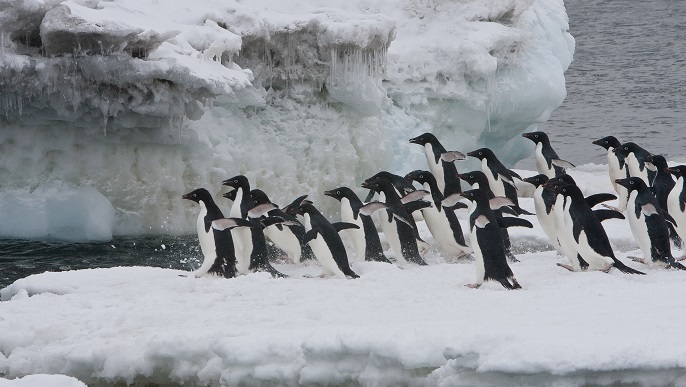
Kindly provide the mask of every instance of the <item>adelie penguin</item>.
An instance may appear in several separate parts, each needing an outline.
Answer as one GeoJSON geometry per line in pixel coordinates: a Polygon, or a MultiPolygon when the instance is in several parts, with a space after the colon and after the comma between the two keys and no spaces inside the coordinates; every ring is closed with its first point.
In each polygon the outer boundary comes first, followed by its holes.
{"type": "MultiPolygon", "coordinates": [[[[601,270],[607,272],[614,267],[626,274],[646,274],[627,266],[616,258],[613,251],[606,233],[600,221],[586,201],[580,189],[576,185],[568,184],[555,186],[554,191],[565,198],[565,203],[562,214],[565,221],[565,229],[558,232],[568,233],[567,237],[572,240],[578,253],[588,265],[588,270],[601,270]]],[[[555,208],[556,216],[559,209],[555,208]]]]}
{"type": "Polygon", "coordinates": [[[545,189],[545,184],[549,181],[549,177],[545,174],[539,174],[522,180],[533,185],[535,189],[533,197],[536,215],[540,225],[550,242],[556,250],[562,253],[562,249],[558,239],[555,226],[554,211],[554,207],[556,199],[556,194],[550,190],[545,189]]]}
{"type": "Polygon", "coordinates": [[[213,222],[224,218],[224,215],[214,201],[210,193],[205,188],[199,188],[182,196],[182,198],[193,201],[199,204],[200,208],[196,223],[198,237],[202,253],[204,258],[200,268],[194,272],[194,277],[201,277],[207,274],[219,276],[227,278],[232,278],[236,276],[236,259],[232,237],[228,229],[220,230],[212,227],[213,222]]]}
{"type": "Polygon", "coordinates": [[[616,193],[618,194],[618,203],[617,210],[623,212],[626,208],[626,204],[628,197],[628,193],[624,187],[616,183],[617,178],[618,179],[629,177],[628,167],[626,164],[624,155],[620,153],[616,153],[613,151],[622,144],[613,136],[609,136],[593,141],[593,143],[602,147],[607,150],[607,156],[610,180],[616,193]]]}
{"type": "MultiPolygon", "coordinates": [[[[511,204],[509,200],[501,198],[489,200],[484,190],[469,190],[456,195],[465,198],[475,203],[469,217],[471,245],[475,256],[476,264],[477,282],[466,286],[478,289],[485,281],[494,281],[500,283],[504,288],[512,290],[521,288],[507,262],[500,228],[510,226],[504,223],[499,223],[490,207],[499,207],[498,202],[504,200],[511,204]]],[[[501,220],[506,222],[510,219],[518,218],[504,218],[501,220]]]]}
{"type": "Polygon", "coordinates": [[[429,168],[435,179],[439,191],[445,196],[461,192],[461,187],[457,169],[454,163],[455,160],[463,160],[467,157],[461,153],[456,151],[448,151],[433,134],[428,132],[409,140],[410,143],[421,145],[424,147],[425,154],[429,168]]]}
{"type": "Polygon", "coordinates": [[[665,213],[660,207],[650,188],[638,177],[617,179],[617,183],[627,188],[629,195],[627,210],[627,215],[632,233],[643,254],[643,259],[634,258],[635,261],[654,266],[669,267],[686,270],[684,266],[674,260],[671,253],[671,246],[669,238],[669,230],[665,213]]]}
{"type": "MultiPolygon", "coordinates": [[[[267,271],[275,277],[286,277],[284,274],[276,270],[271,264],[268,259],[268,251],[266,246],[266,242],[262,226],[257,219],[250,220],[254,227],[246,228],[236,228],[231,231],[236,246],[237,268],[238,272],[245,275],[251,271],[267,271]]],[[[249,220],[248,215],[253,206],[250,196],[250,186],[247,178],[242,175],[238,175],[226,180],[221,184],[232,187],[236,190],[236,195],[230,213],[231,218],[238,218],[249,220]]]]}
{"type": "MultiPolygon", "coordinates": [[[[647,159],[655,166],[656,170],[657,169],[655,178],[653,182],[653,192],[657,200],[658,204],[664,211],[668,211],[668,198],[671,191],[676,184],[671,173],[668,172],[668,165],[666,159],[660,155],[653,155],[647,159]]],[[[673,224],[668,223],[670,235],[670,238],[676,247],[681,246],[682,242],[681,238],[679,237],[673,224]]]]}
{"type": "Polygon", "coordinates": [[[432,173],[428,171],[417,170],[407,174],[404,178],[410,181],[415,181],[423,185],[424,189],[430,192],[432,205],[421,210],[428,228],[434,238],[438,243],[446,259],[461,258],[466,255],[471,253],[471,249],[466,243],[461,226],[453,208],[444,208],[442,204],[444,197],[437,185],[436,179],[432,173]]]}
{"type": "Polygon", "coordinates": [[[560,158],[552,147],[549,139],[546,133],[539,131],[535,131],[536,132],[523,133],[522,136],[534,142],[536,146],[535,151],[536,166],[539,174],[545,174],[549,179],[565,173],[565,168],[571,168],[575,167],[573,164],[560,158]]]}
{"type": "Polygon", "coordinates": [[[347,231],[352,240],[357,258],[361,260],[391,263],[384,254],[380,239],[374,223],[371,217],[361,213],[360,210],[364,205],[355,192],[351,189],[347,187],[340,187],[327,191],[324,194],[340,201],[341,206],[341,221],[349,223],[356,224],[360,229],[351,228],[347,231]]]}
{"type": "Polygon", "coordinates": [[[395,255],[396,260],[407,261],[421,265],[427,265],[419,253],[417,239],[421,240],[419,237],[416,225],[404,206],[398,194],[390,181],[384,178],[378,177],[373,177],[366,180],[361,187],[384,193],[385,198],[388,209],[380,212],[380,218],[382,229],[391,248],[395,255]],[[409,222],[397,221],[395,215],[409,222]]]}
{"type": "MultiPolygon", "coordinates": [[[[678,165],[667,169],[667,171],[671,173],[676,177],[676,181],[675,185],[670,192],[667,202],[667,211],[675,221],[676,230],[682,241],[686,241],[686,165],[678,165]]],[[[686,258],[686,254],[682,257],[682,258],[686,258]]]]}
{"type": "Polygon", "coordinates": [[[487,176],[490,187],[496,197],[506,197],[514,203],[514,208],[519,215],[533,215],[533,214],[520,208],[518,202],[517,189],[513,178],[522,179],[517,173],[506,168],[489,148],[482,148],[468,153],[467,155],[481,160],[481,171],[487,176]]]}
{"type": "Polygon", "coordinates": [[[645,182],[647,186],[652,187],[656,173],[656,169],[650,161],[651,153],[632,142],[627,142],[614,149],[613,152],[621,157],[624,157],[628,170],[628,177],[639,177],[645,182]]]}
{"type": "Polygon", "coordinates": [[[357,225],[346,223],[339,223],[337,227],[330,223],[314,206],[309,200],[303,200],[298,206],[297,211],[304,217],[305,221],[304,225],[306,230],[304,241],[310,245],[317,259],[323,267],[323,275],[326,276],[334,275],[343,279],[347,277],[356,278],[360,277],[350,268],[346,250],[338,232],[344,229],[351,228],[357,228],[357,225]]]}

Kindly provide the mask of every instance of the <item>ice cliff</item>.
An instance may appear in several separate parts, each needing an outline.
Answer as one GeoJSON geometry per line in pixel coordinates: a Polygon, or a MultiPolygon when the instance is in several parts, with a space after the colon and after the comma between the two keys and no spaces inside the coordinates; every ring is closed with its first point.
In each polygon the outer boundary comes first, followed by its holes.
{"type": "Polygon", "coordinates": [[[117,234],[184,233],[193,229],[196,208],[180,199],[182,194],[202,185],[217,194],[222,180],[241,173],[281,203],[306,192],[324,206],[334,206],[319,194],[325,189],[341,185],[359,186],[361,179],[382,169],[400,172],[425,166],[421,150],[410,147],[406,139],[431,130],[452,149],[467,151],[486,144],[512,163],[531,151],[521,147],[519,133],[547,118],[565,97],[564,73],[571,61],[574,45],[562,0],[408,0],[402,1],[334,0],[325,2],[268,0],[236,1],[78,0],[0,0],[0,236],[76,240],[106,240],[117,234]]]}

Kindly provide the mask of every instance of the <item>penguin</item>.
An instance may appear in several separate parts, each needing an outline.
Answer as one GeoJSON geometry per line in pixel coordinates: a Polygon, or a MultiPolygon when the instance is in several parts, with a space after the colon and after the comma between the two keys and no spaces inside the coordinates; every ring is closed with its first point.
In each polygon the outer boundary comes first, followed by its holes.
{"type": "Polygon", "coordinates": [[[199,204],[200,208],[196,224],[200,245],[204,258],[200,268],[194,272],[194,276],[198,278],[207,274],[219,276],[227,278],[232,278],[236,276],[236,259],[232,237],[229,230],[218,230],[212,227],[212,222],[225,217],[214,201],[210,193],[205,188],[199,188],[182,196],[182,198],[193,201],[199,204]]]}
{"type": "Polygon", "coordinates": [[[437,184],[438,190],[445,196],[461,192],[461,184],[459,178],[457,178],[458,172],[454,162],[456,160],[462,160],[466,159],[465,155],[456,151],[448,152],[436,137],[431,133],[428,132],[409,140],[410,143],[421,145],[424,147],[425,154],[429,168],[429,171],[433,174],[437,184]]]}
{"type": "Polygon", "coordinates": [[[677,165],[666,170],[676,177],[676,181],[675,185],[670,192],[667,201],[667,213],[674,219],[676,232],[683,241],[686,241],[686,165],[677,165]]]}
{"type": "MultiPolygon", "coordinates": [[[[262,229],[263,227],[256,218],[251,221],[254,227],[246,228],[238,228],[232,229],[232,236],[236,242],[236,247],[237,267],[238,272],[245,275],[251,271],[267,271],[274,277],[286,277],[286,275],[280,272],[273,267],[269,261],[265,237],[262,229]]],[[[233,218],[239,218],[248,220],[248,213],[252,209],[253,205],[250,199],[250,185],[246,176],[238,175],[223,181],[221,184],[234,188],[236,192],[236,196],[231,208],[230,215],[233,218]]]]}
{"type": "Polygon", "coordinates": [[[493,212],[485,190],[469,190],[455,195],[468,199],[476,205],[470,206],[471,210],[469,218],[470,239],[476,262],[477,283],[465,285],[472,288],[479,288],[485,281],[496,281],[508,290],[521,289],[521,285],[517,282],[512,271],[507,262],[500,228],[506,225],[499,224],[493,212]]]}
{"type": "Polygon", "coordinates": [[[389,209],[381,213],[380,218],[382,229],[392,250],[395,254],[396,260],[403,261],[407,261],[421,265],[427,265],[420,255],[418,248],[417,239],[420,239],[418,233],[414,219],[409,215],[393,185],[390,180],[380,177],[373,177],[365,180],[361,187],[384,193],[386,203],[389,209]],[[396,214],[402,218],[410,220],[410,226],[404,222],[398,222],[393,214],[396,214]]]}
{"type": "Polygon", "coordinates": [[[534,142],[536,146],[535,151],[535,158],[538,172],[545,175],[549,178],[555,177],[565,173],[565,168],[573,168],[576,166],[566,160],[561,160],[551,145],[547,134],[541,131],[534,131],[536,132],[523,133],[522,136],[534,142]]]}
{"type": "MultiPolygon", "coordinates": [[[[490,188],[487,175],[480,171],[472,171],[472,172],[461,174],[460,178],[472,186],[473,190],[477,188],[485,191],[486,196],[490,200],[496,197],[490,188]]],[[[520,262],[511,251],[511,241],[507,228],[502,228],[501,232],[506,255],[511,262],[520,262]]],[[[503,212],[506,212],[516,216],[518,213],[511,208],[506,206],[494,211],[494,215],[498,221],[503,217],[503,212]]]]}
{"type": "MultiPolygon", "coordinates": [[[[647,158],[656,168],[656,175],[653,184],[653,192],[661,209],[668,212],[667,203],[669,194],[676,184],[672,176],[672,174],[667,171],[668,165],[666,159],[660,155],[653,155],[647,158]]],[[[681,238],[677,234],[673,224],[668,223],[670,238],[676,247],[681,246],[682,242],[681,238]]]]}
{"type": "Polygon", "coordinates": [[[652,187],[656,172],[655,168],[650,161],[648,161],[651,154],[646,150],[632,142],[627,142],[612,150],[621,157],[624,156],[628,171],[629,177],[639,177],[645,182],[648,187],[652,187]]]}
{"type": "MultiPolygon", "coordinates": [[[[264,228],[264,233],[277,247],[285,252],[289,259],[298,264],[302,260],[308,260],[315,259],[310,247],[302,244],[305,232],[304,228],[295,217],[276,207],[268,212],[269,217],[261,221],[264,228]],[[280,218],[293,223],[290,225],[284,225],[280,218]]],[[[268,204],[273,204],[266,193],[258,189],[254,189],[250,191],[250,198],[254,206],[258,206],[268,204]]]]}
{"type": "Polygon", "coordinates": [[[554,207],[556,199],[556,194],[550,190],[545,189],[544,185],[550,180],[546,174],[540,174],[526,178],[522,180],[536,187],[533,196],[536,215],[540,225],[551,244],[558,251],[562,251],[557,235],[555,226],[554,207]]]}
{"type": "Polygon", "coordinates": [[[654,266],[671,267],[686,270],[684,266],[674,260],[671,253],[671,247],[669,237],[669,230],[665,216],[651,190],[640,177],[631,177],[623,179],[619,179],[615,182],[628,189],[629,194],[627,214],[631,230],[643,254],[643,259],[633,259],[635,261],[654,266]]]}
{"type": "MultiPolygon", "coordinates": [[[[616,258],[613,251],[606,233],[599,220],[586,201],[581,191],[575,184],[556,185],[553,191],[564,197],[565,201],[564,207],[561,211],[565,222],[565,227],[562,231],[568,238],[572,239],[577,252],[588,265],[588,270],[601,270],[607,272],[614,267],[626,274],[646,274],[627,266],[616,258]]],[[[556,206],[556,217],[558,210],[556,206]]]]}
{"type": "Polygon", "coordinates": [[[357,228],[357,225],[351,224],[341,224],[337,229],[319,212],[311,202],[307,200],[303,200],[298,207],[298,213],[304,217],[305,221],[304,225],[306,230],[304,242],[310,245],[317,259],[323,267],[323,275],[326,276],[334,275],[345,280],[347,277],[356,278],[360,278],[350,267],[346,251],[343,243],[338,233],[341,230],[347,228],[357,228]]]}
{"type": "Polygon", "coordinates": [[[471,248],[466,244],[460,223],[453,209],[443,208],[442,203],[444,197],[438,187],[437,182],[432,173],[428,171],[416,170],[407,174],[404,178],[410,181],[415,181],[423,185],[424,189],[430,192],[433,205],[425,208],[421,210],[427,226],[432,235],[439,245],[445,258],[460,258],[471,253],[471,248]]]}
{"type": "Polygon", "coordinates": [[[628,197],[628,193],[624,187],[616,183],[616,180],[622,178],[629,177],[629,172],[626,164],[624,155],[616,153],[613,151],[622,144],[613,136],[609,136],[593,141],[593,143],[602,147],[607,150],[607,155],[609,174],[611,183],[615,191],[618,195],[618,204],[617,209],[622,213],[626,208],[626,204],[628,197]]]}
{"type": "Polygon", "coordinates": [[[514,203],[514,207],[518,215],[535,215],[520,208],[518,204],[517,189],[514,182],[514,178],[521,180],[521,177],[516,173],[508,169],[501,163],[493,152],[487,148],[481,148],[466,154],[481,160],[481,171],[487,176],[490,187],[496,197],[506,197],[514,203]]]}
{"type": "Polygon", "coordinates": [[[380,239],[374,223],[371,217],[360,213],[360,208],[364,207],[362,202],[352,189],[345,187],[338,187],[336,189],[325,191],[325,195],[329,196],[339,201],[341,205],[341,221],[358,225],[359,229],[349,229],[348,232],[352,240],[356,255],[360,259],[367,261],[373,261],[391,263],[390,261],[384,254],[380,239]]]}

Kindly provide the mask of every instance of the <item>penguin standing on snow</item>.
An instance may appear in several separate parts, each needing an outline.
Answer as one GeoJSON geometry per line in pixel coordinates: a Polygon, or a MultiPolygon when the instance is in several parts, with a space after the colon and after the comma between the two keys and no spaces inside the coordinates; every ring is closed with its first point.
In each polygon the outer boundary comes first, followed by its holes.
{"type": "Polygon", "coordinates": [[[229,230],[219,230],[212,227],[212,223],[217,220],[224,218],[222,212],[214,201],[210,193],[205,188],[199,188],[182,196],[182,198],[196,202],[200,205],[200,211],[196,223],[198,236],[202,253],[204,257],[203,263],[199,269],[195,271],[194,276],[201,277],[206,274],[214,275],[229,278],[235,277],[236,273],[236,259],[232,237],[229,230]]]}
{"type": "Polygon", "coordinates": [[[523,133],[522,136],[529,139],[534,142],[536,146],[535,151],[535,157],[538,173],[546,175],[549,179],[565,173],[565,168],[571,168],[575,167],[573,164],[560,158],[552,147],[549,139],[546,133],[539,131],[534,132],[523,133]]]}
{"type": "Polygon", "coordinates": [[[484,190],[469,190],[452,196],[460,196],[469,200],[475,204],[469,217],[470,227],[470,239],[476,262],[477,282],[466,286],[478,289],[485,281],[496,281],[506,288],[512,290],[521,288],[507,262],[502,236],[500,229],[507,225],[499,224],[491,209],[492,202],[487,197],[484,190]]]}
{"type": "Polygon", "coordinates": [[[629,177],[638,177],[642,179],[648,187],[652,187],[656,173],[656,169],[650,161],[651,154],[646,150],[632,142],[628,142],[621,145],[613,150],[620,157],[624,157],[627,167],[628,167],[629,177]]]}
{"type": "Polygon", "coordinates": [[[686,241],[686,165],[680,165],[668,168],[667,171],[673,174],[677,178],[675,185],[672,189],[668,197],[667,206],[667,210],[669,214],[675,221],[675,228],[682,241],[686,241]]]}
{"type": "Polygon", "coordinates": [[[528,183],[534,185],[535,189],[533,196],[536,216],[542,229],[555,249],[561,252],[561,247],[557,235],[555,226],[554,209],[556,198],[556,194],[550,190],[545,189],[545,184],[550,180],[546,174],[539,174],[522,180],[528,183]]]}
{"type": "Polygon", "coordinates": [[[519,175],[505,167],[491,150],[487,148],[482,148],[468,153],[468,156],[474,157],[481,160],[481,171],[487,176],[490,187],[496,197],[505,197],[514,203],[514,208],[518,215],[524,214],[527,215],[533,215],[533,214],[520,208],[518,204],[517,189],[513,178],[522,179],[519,175]]]}
{"type": "Polygon", "coordinates": [[[627,188],[629,195],[627,213],[631,230],[634,237],[643,253],[643,259],[634,259],[635,261],[651,265],[656,265],[676,268],[686,270],[684,266],[676,262],[672,256],[667,221],[652,192],[640,178],[636,177],[617,179],[617,183],[627,188]]]}
{"type": "Polygon", "coordinates": [[[346,251],[338,232],[347,228],[356,228],[357,225],[347,223],[339,223],[339,227],[334,227],[314,206],[309,200],[303,200],[298,207],[297,211],[304,217],[306,230],[304,242],[310,245],[317,259],[323,267],[323,276],[335,275],[340,278],[345,279],[347,275],[352,278],[360,278],[350,267],[346,251]]]}
{"type": "Polygon", "coordinates": [[[459,152],[454,151],[448,152],[436,137],[431,133],[428,132],[409,140],[410,143],[421,145],[424,147],[425,154],[430,171],[434,176],[439,191],[445,196],[461,192],[461,185],[458,177],[458,172],[454,163],[455,160],[464,160],[466,157],[459,152]]]}
{"type": "Polygon", "coordinates": [[[415,181],[423,185],[424,189],[430,192],[433,205],[421,210],[427,226],[432,235],[439,245],[445,258],[459,258],[471,253],[471,248],[467,246],[459,221],[453,209],[449,208],[443,208],[442,203],[444,197],[437,185],[436,179],[431,172],[427,171],[416,170],[407,174],[404,178],[410,181],[415,181]]]}
{"type": "MultiPolygon", "coordinates": [[[[562,209],[565,222],[565,229],[561,230],[573,241],[578,253],[588,265],[588,270],[601,270],[607,272],[613,267],[627,274],[646,274],[629,267],[624,264],[615,257],[607,235],[600,221],[586,201],[580,189],[576,185],[569,184],[555,186],[554,191],[563,196],[565,200],[564,208],[562,209]]],[[[557,207],[555,211],[557,217],[557,207]]]]}
{"type": "MultiPolygon", "coordinates": [[[[653,192],[661,209],[667,212],[668,210],[667,205],[669,194],[676,184],[673,179],[672,174],[667,171],[668,167],[666,159],[660,155],[653,155],[647,159],[655,166],[656,170],[657,169],[655,178],[653,182],[653,192]]],[[[677,234],[673,224],[669,223],[668,222],[670,237],[675,246],[681,246],[682,241],[677,234]]]]}
{"type": "Polygon", "coordinates": [[[593,143],[602,147],[607,150],[607,156],[610,179],[614,189],[618,196],[618,211],[623,212],[626,208],[626,204],[628,197],[628,193],[624,187],[616,183],[617,178],[618,179],[629,177],[628,167],[626,164],[624,155],[613,152],[622,144],[613,136],[609,136],[593,141],[593,143]]]}
{"type": "Polygon", "coordinates": [[[324,192],[326,195],[340,201],[341,205],[341,221],[358,225],[359,229],[349,229],[348,233],[351,237],[357,258],[366,261],[373,261],[391,263],[384,254],[380,239],[374,223],[371,217],[361,213],[360,210],[363,206],[362,202],[354,191],[347,187],[341,187],[324,192]]]}
{"type": "Polygon", "coordinates": [[[394,187],[390,180],[380,177],[373,177],[366,180],[362,183],[362,187],[370,189],[377,192],[382,192],[385,197],[385,203],[388,208],[384,211],[380,211],[380,217],[381,225],[387,240],[391,248],[395,254],[396,260],[407,261],[422,265],[427,265],[419,253],[417,240],[421,240],[419,237],[415,222],[406,209],[394,187]],[[396,220],[398,217],[407,220],[404,222],[396,220]]]}

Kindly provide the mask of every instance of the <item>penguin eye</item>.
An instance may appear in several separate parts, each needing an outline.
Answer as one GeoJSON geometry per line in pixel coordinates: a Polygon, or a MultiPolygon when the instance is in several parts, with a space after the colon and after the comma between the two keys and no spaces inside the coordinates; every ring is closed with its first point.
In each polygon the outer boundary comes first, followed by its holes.
{"type": "Polygon", "coordinates": [[[536,133],[536,135],[534,135],[534,138],[538,138],[539,137],[536,133]]]}
{"type": "Polygon", "coordinates": [[[197,193],[196,195],[195,193],[191,196],[196,197],[197,197],[197,193]]]}
{"type": "Polygon", "coordinates": [[[628,146],[627,148],[625,145],[624,150],[628,150],[628,146]]]}
{"type": "Polygon", "coordinates": [[[567,192],[567,190],[568,189],[564,188],[563,187],[562,192],[567,192]]]}
{"type": "Polygon", "coordinates": [[[234,183],[238,183],[238,180],[234,180],[234,183]]]}
{"type": "Polygon", "coordinates": [[[339,195],[340,195],[340,191],[337,191],[336,194],[339,195]]]}
{"type": "Polygon", "coordinates": [[[634,183],[634,181],[630,181],[630,184],[633,185],[634,183]]]}
{"type": "Polygon", "coordinates": [[[603,142],[606,144],[610,143],[606,140],[603,142]]]}
{"type": "Polygon", "coordinates": [[[423,175],[419,175],[419,178],[422,179],[425,177],[423,175]]]}

